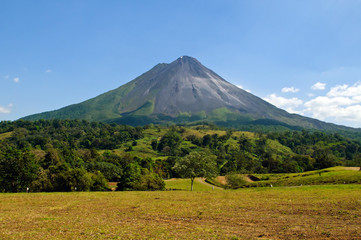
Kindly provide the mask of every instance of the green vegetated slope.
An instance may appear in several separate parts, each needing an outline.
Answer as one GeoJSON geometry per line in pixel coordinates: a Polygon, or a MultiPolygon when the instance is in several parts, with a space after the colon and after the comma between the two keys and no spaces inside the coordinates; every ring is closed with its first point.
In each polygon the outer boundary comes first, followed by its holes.
{"type": "Polygon", "coordinates": [[[0,140],[3,140],[11,137],[12,133],[13,132],[8,132],[0,134],[0,140]]]}
{"type": "Polygon", "coordinates": [[[293,187],[299,187],[309,185],[319,185],[342,184],[361,184],[361,172],[359,167],[344,167],[338,166],[314,171],[310,171],[299,173],[285,173],[263,174],[237,174],[240,180],[237,182],[233,180],[234,182],[225,183],[230,176],[223,177],[226,179],[222,182],[217,178],[212,181],[216,185],[232,189],[238,188],[259,187],[282,187],[286,186],[293,187]]]}
{"type": "MultiPolygon", "coordinates": [[[[322,132],[300,131],[292,131],[257,133],[224,129],[211,125],[201,125],[184,127],[178,126],[167,127],[154,125],[147,125],[143,127],[135,127],[75,120],[41,120],[32,122],[20,120],[20,121],[0,123],[0,192],[20,192],[29,187],[34,191],[69,191],[106,190],[109,182],[118,182],[118,190],[153,190],[166,188],[162,180],[181,177],[174,167],[177,162],[195,151],[215,159],[218,174],[223,176],[234,174],[260,174],[293,173],[308,180],[306,172],[318,170],[340,165],[357,167],[361,165],[361,143],[357,140],[346,137],[341,134],[330,134],[322,132]]],[[[287,176],[283,182],[296,180],[288,185],[299,184],[296,177],[287,176]]],[[[321,173],[321,177],[332,176],[332,171],[321,173]]],[[[340,179],[335,183],[353,182],[340,179]]],[[[265,184],[271,183],[271,174],[269,178],[265,184]]],[[[324,184],[333,181],[325,179],[324,184]]],[[[319,179],[315,171],[315,179],[319,179]]]]}
{"type": "Polygon", "coordinates": [[[361,173],[360,168],[356,167],[355,168],[335,167],[314,171],[311,171],[302,173],[284,174],[265,174],[259,175],[255,174],[255,176],[261,179],[265,179],[262,181],[258,181],[251,183],[245,186],[266,186],[270,184],[274,186],[292,186],[311,185],[334,184],[361,184],[361,173]]]}

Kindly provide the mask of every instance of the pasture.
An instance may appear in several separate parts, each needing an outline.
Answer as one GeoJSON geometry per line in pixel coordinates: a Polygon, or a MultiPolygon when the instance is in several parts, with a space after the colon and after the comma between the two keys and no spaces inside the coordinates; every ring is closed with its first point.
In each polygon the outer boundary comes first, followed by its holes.
{"type": "MultiPolygon", "coordinates": [[[[0,194],[0,239],[361,239],[361,186],[357,184],[343,185],[259,188],[232,190],[207,190],[204,184],[198,182],[194,192],[186,191],[134,192],[80,192],[58,193],[32,193],[0,194]],[[204,187],[197,192],[197,185],[204,187]]],[[[184,181],[184,186],[190,183],[184,181]]]]}

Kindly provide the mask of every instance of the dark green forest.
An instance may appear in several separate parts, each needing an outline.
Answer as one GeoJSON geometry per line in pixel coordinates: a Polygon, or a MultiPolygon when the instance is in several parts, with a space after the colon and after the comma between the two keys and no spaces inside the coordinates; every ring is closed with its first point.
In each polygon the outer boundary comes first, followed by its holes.
{"type": "Polygon", "coordinates": [[[47,120],[29,121],[0,121],[0,192],[24,192],[28,187],[32,192],[47,191],[109,191],[108,182],[117,182],[117,190],[163,190],[165,186],[163,179],[181,176],[174,165],[192,152],[201,152],[215,161],[219,175],[238,173],[277,173],[300,172],[325,168],[338,165],[361,166],[361,145],[360,141],[340,133],[327,133],[318,131],[298,130],[293,131],[243,132],[227,129],[221,129],[215,125],[183,126],[173,126],[169,127],[150,125],[139,127],[74,120],[47,120]]]}

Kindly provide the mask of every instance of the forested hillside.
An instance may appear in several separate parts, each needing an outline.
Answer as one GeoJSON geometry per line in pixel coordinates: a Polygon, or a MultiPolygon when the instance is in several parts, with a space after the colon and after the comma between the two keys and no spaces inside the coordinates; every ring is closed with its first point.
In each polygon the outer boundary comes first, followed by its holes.
{"type": "Polygon", "coordinates": [[[330,167],[338,165],[351,166],[361,166],[361,143],[337,133],[312,132],[304,130],[300,131],[283,131],[264,133],[254,133],[220,129],[216,126],[202,125],[187,127],[172,126],[168,127],[149,125],[142,127],[133,127],[114,124],[97,123],[80,120],[52,120],[26,121],[21,120],[12,122],[0,122],[0,192],[19,192],[24,191],[29,187],[31,191],[67,191],[108,190],[108,182],[118,182],[117,190],[151,190],[164,189],[163,179],[179,177],[174,167],[177,160],[186,156],[192,152],[202,152],[208,156],[214,155],[220,176],[232,173],[265,173],[300,172],[330,167]]]}

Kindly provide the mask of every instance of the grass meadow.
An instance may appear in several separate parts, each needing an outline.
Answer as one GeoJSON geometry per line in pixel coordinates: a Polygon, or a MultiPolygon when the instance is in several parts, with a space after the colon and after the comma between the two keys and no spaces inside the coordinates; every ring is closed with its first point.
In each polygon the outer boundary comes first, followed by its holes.
{"type": "Polygon", "coordinates": [[[263,187],[272,185],[275,186],[293,186],[310,185],[345,184],[361,184],[361,172],[359,167],[343,167],[339,166],[320,170],[303,172],[304,173],[287,173],[265,174],[254,174],[254,176],[260,179],[260,181],[250,182],[243,187],[263,187]]]}
{"type": "MultiPolygon", "coordinates": [[[[361,185],[357,184],[328,185],[320,186],[250,188],[235,190],[213,190],[211,187],[196,181],[194,192],[182,190],[178,191],[138,192],[80,192],[58,193],[32,193],[0,194],[0,239],[361,239],[361,185]]],[[[175,185],[186,187],[191,182],[184,180],[180,183],[167,182],[168,189],[175,185]]]]}

